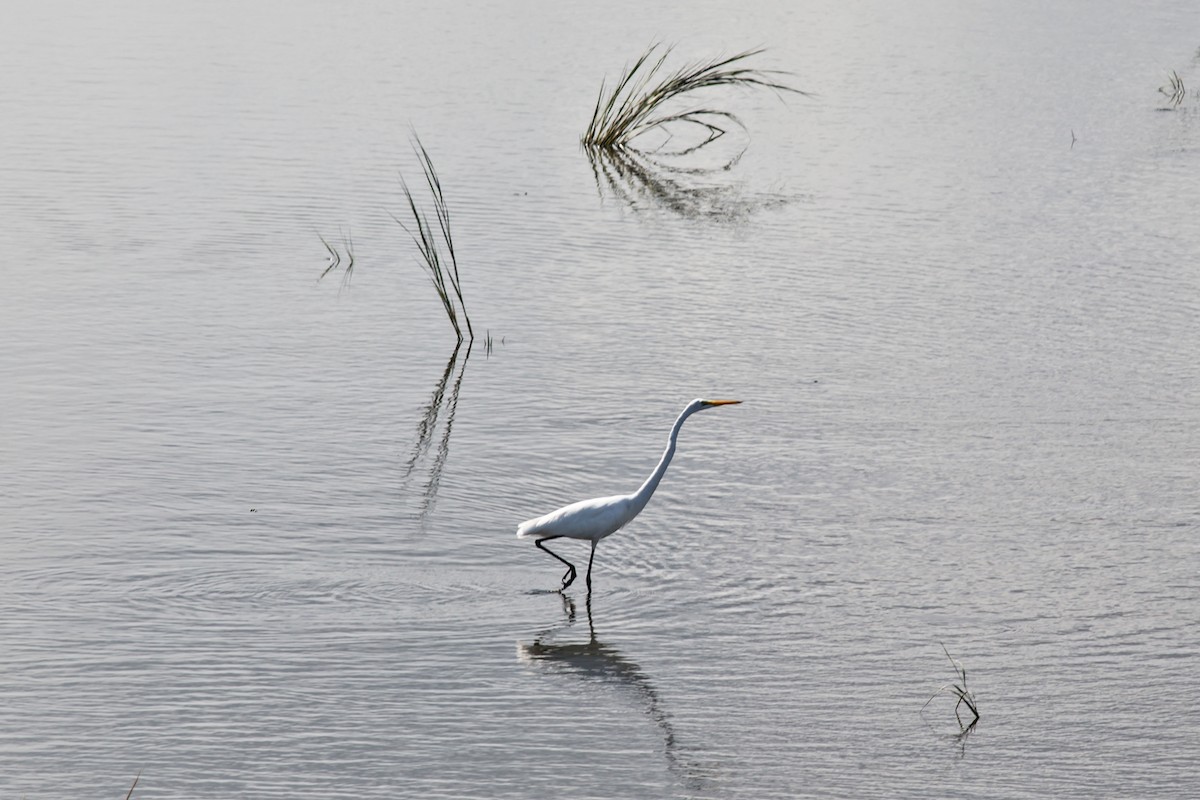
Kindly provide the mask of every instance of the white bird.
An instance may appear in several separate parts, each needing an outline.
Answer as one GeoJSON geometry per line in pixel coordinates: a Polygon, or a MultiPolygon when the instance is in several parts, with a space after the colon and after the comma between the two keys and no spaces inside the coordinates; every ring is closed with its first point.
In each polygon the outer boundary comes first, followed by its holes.
{"type": "Polygon", "coordinates": [[[562,538],[591,540],[591,549],[586,580],[589,591],[591,587],[591,572],[596,546],[599,540],[619,530],[632,520],[647,504],[666,471],[675,453],[677,437],[685,420],[696,412],[724,405],[739,404],[741,400],[711,400],[697,399],[688,404],[672,426],[667,446],[657,466],[637,491],[631,494],[610,496],[580,501],[520,524],[516,534],[517,538],[533,538],[537,547],[565,564],[568,568],[562,579],[562,589],[566,589],[577,578],[575,565],[543,546],[545,541],[562,538]]]}

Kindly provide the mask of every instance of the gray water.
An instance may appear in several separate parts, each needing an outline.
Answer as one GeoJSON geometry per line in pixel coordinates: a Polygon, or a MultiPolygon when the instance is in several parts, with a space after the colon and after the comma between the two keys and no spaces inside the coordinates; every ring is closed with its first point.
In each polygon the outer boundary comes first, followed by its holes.
{"type": "MultiPolygon", "coordinates": [[[[480,797],[494,798],[1181,797],[1200,792],[1198,467],[1200,463],[1200,111],[1193,93],[1172,112],[1157,91],[1170,68],[1200,92],[1200,36],[1193,2],[1149,3],[771,3],[746,5],[534,4],[15,4],[0,27],[0,712],[0,793],[10,798],[113,797],[173,798],[480,797]],[[590,161],[577,145],[601,82],[661,38],[684,60],[765,45],[755,65],[787,71],[813,98],[738,91],[713,96],[745,122],[744,155],[729,170],[638,174],[590,161]],[[667,477],[640,518],[599,547],[591,596],[581,582],[556,595],[561,565],[513,536],[517,523],[569,501],[635,489],[656,462],[675,414],[696,395],[746,401],[690,419],[667,477]],[[405,211],[397,174],[419,182],[410,126],[427,146],[446,187],[476,344],[461,352],[393,214],[405,211]],[[942,648],[961,661],[983,716],[965,736],[941,687],[957,678],[942,648]],[[316,279],[328,261],[320,236],[357,258],[350,285],[316,279]]],[[[558,552],[585,563],[587,545],[566,542],[558,552]]]]}

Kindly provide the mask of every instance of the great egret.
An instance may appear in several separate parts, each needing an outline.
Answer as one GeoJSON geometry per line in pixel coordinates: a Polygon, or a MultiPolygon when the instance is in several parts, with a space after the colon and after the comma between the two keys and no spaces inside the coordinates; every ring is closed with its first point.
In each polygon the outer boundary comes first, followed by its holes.
{"type": "Polygon", "coordinates": [[[645,507],[656,489],[673,457],[679,432],[686,419],[696,412],[724,405],[739,404],[741,400],[712,400],[696,399],[687,405],[672,426],[667,446],[657,466],[637,491],[631,494],[597,498],[576,502],[544,515],[521,523],[517,528],[516,538],[533,538],[537,547],[565,564],[568,568],[562,579],[562,589],[569,587],[576,577],[576,569],[573,564],[545,547],[544,542],[559,538],[566,538],[590,540],[591,546],[586,583],[591,589],[591,572],[596,546],[599,540],[621,529],[645,507]]]}

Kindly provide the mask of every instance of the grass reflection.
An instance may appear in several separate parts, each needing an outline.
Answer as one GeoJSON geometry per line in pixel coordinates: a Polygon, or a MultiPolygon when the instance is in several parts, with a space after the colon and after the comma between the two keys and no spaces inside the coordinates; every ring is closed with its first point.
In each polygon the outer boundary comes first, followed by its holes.
{"type": "Polygon", "coordinates": [[[782,204],[786,199],[778,195],[747,197],[728,181],[726,173],[741,157],[745,149],[723,155],[718,163],[711,160],[700,163],[693,159],[690,165],[678,159],[658,159],[646,154],[625,150],[610,150],[586,149],[601,198],[612,196],[632,208],[655,207],[685,218],[734,221],[742,219],[756,210],[782,204]]]}
{"type": "Polygon", "coordinates": [[[440,377],[417,423],[414,441],[401,477],[403,487],[407,487],[415,474],[424,475],[421,493],[420,515],[423,521],[434,507],[441,478],[449,452],[451,435],[461,386],[472,347],[469,341],[464,352],[461,341],[452,352],[440,377]],[[435,440],[438,445],[430,456],[435,440]]]}

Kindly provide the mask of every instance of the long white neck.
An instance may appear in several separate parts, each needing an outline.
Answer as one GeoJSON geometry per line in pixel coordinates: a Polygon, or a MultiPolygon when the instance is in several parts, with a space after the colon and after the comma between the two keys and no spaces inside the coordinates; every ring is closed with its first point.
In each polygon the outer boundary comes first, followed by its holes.
{"type": "Polygon", "coordinates": [[[659,462],[651,474],[633,496],[635,513],[639,512],[647,504],[663,477],[675,453],[677,438],[684,421],[693,413],[698,410],[699,406],[689,405],[680,415],[675,422],[670,432],[668,444],[659,462]]]}

